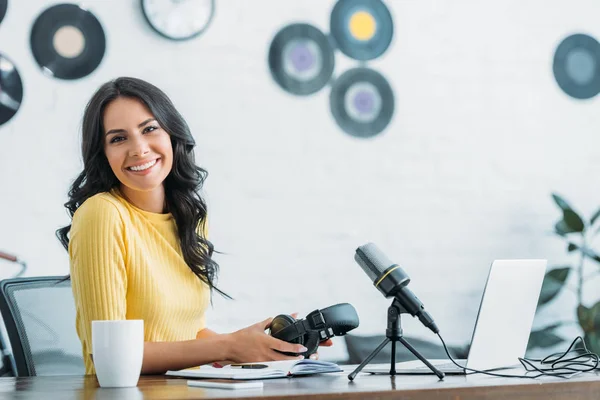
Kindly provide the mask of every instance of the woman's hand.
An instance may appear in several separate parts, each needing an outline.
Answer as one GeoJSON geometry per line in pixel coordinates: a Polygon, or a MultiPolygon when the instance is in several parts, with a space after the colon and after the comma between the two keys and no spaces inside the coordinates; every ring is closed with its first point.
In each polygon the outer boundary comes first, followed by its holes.
{"type": "Polygon", "coordinates": [[[236,363],[284,360],[295,360],[302,359],[304,356],[288,356],[278,352],[302,353],[308,350],[304,346],[290,343],[277,339],[267,334],[265,331],[270,325],[273,318],[269,318],[265,320],[245,328],[229,334],[229,355],[227,359],[236,363]]]}

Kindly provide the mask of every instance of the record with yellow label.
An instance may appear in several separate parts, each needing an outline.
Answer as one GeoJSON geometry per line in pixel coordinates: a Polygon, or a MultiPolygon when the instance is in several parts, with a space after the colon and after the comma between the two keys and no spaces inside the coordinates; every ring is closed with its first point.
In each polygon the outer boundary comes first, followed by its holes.
{"type": "Polygon", "coordinates": [[[380,0],[338,0],[331,13],[330,22],[330,32],[339,50],[350,58],[361,61],[372,60],[382,55],[390,45],[393,37],[393,23],[391,14],[386,5],[380,0]]]}
{"type": "Polygon", "coordinates": [[[103,28],[97,18],[89,11],[74,4],[63,3],[52,6],[41,13],[37,18],[32,28],[30,40],[31,47],[35,60],[45,73],[56,78],[69,80],[82,78],[90,74],[98,67],[104,56],[106,45],[106,40],[103,28]]]}

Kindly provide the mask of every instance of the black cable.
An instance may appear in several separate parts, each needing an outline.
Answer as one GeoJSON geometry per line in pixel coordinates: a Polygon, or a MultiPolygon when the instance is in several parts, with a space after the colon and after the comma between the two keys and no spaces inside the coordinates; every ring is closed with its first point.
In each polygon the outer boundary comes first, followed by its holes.
{"type": "Polygon", "coordinates": [[[440,334],[437,334],[441,341],[448,358],[457,366],[467,371],[499,377],[512,378],[521,378],[534,379],[543,376],[553,376],[568,379],[584,372],[588,372],[598,368],[599,362],[599,356],[589,351],[586,346],[584,341],[580,336],[575,339],[564,353],[554,353],[542,359],[535,359],[519,358],[519,361],[528,373],[537,371],[539,373],[535,375],[512,375],[489,372],[489,370],[478,370],[466,367],[459,364],[452,358],[444,341],[440,334]],[[574,357],[568,358],[563,360],[570,352],[583,350],[584,352],[574,357]],[[550,364],[550,368],[537,368],[532,362],[538,362],[543,365],[550,364]],[[572,349],[579,339],[583,345],[583,349],[572,349]],[[585,358],[585,361],[574,361],[581,358],[585,358]]]}
{"type": "Polygon", "coordinates": [[[565,369],[580,373],[583,372],[588,372],[598,368],[599,358],[596,354],[591,352],[588,350],[584,340],[579,336],[573,340],[573,341],[567,350],[563,353],[554,353],[542,359],[520,359],[521,363],[528,372],[535,370],[540,371],[559,369],[565,369]],[[532,362],[538,362],[541,364],[551,364],[550,368],[545,368],[539,369],[532,364],[532,362]],[[571,352],[579,352],[583,350],[582,354],[562,360],[571,352]],[[574,348],[578,340],[581,341],[583,348],[574,348]],[[575,362],[577,359],[583,359],[585,360],[575,362]],[[529,370],[528,366],[533,369],[529,370]]]}

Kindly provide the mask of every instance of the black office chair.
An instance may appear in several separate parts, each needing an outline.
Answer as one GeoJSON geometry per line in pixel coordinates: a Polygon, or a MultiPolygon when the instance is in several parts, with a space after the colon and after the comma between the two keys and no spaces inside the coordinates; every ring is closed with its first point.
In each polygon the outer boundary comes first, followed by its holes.
{"type": "Polygon", "coordinates": [[[85,375],[85,369],[82,354],[81,343],[76,333],[75,322],[76,313],[70,281],[58,276],[15,278],[0,281],[0,312],[4,321],[12,352],[10,359],[15,376],[85,375]]]}
{"type": "MultiPolygon", "coordinates": [[[[361,336],[348,334],[344,336],[349,354],[348,364],[359,364],[369,356],[386,337],[383,335],[361,336]]],[[[414,337],[404,337],[407,341],[421,353],[421,355],[427,359],[446,359],[447,356],[442,345],[426,340],[414,337]]],[[[371,361],[371,364],[389,363],[391,359],[391,344],[387,344],[371,361]]],[[[405,347],[399,344],[396,347],[396,362],[410,361],[418,359],[405,347]]],[[[469,346],[448,346],[449,351],[453,358],[458,359],[466,359],[469,351],[469,346]]]]}

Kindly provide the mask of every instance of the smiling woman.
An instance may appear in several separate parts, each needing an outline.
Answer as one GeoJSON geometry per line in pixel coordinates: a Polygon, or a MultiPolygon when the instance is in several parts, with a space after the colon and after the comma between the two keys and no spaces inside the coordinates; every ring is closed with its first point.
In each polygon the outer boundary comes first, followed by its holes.
{"type": "Polygon", "coordinates": [[[166,206],[163,182],[171,170],[173,162],[173,151],[170,136],[160,125],[147,107],[140,101],[134,98],[120,97],[107,105],[104,111],[104,126],[106,131],[104,147],[107,160],[112,170],[121,184],[121,192],[128,200],[140,208],[157,213],[162,213],[166,211],[166,206]]]}
{"type": "Polygon", "coordinates": [[[219,266],[212,259],[213,245],[207,239],[207,207],[199,192],[208,173],[194,163],[195,141],[186,122],[163,91],[146,82],[133,78],[119,78],[101,86],[85,108],[82,131],[83,170],[75,180],[69,192],[69,201],[65,204],[73,223],[57,231],[57,236],[69,253],[72,285],[76,308],[76,326],[81,342],[87,374],[95,373],[91,352],[91,322],[97,320],[144,319],[144,348],[142,373],[158,373],[210,363],[247,362],[296,359],[281,353],[303,353],[307,348],[279,340],[265,333],[272,317],[230,334],[217,334],[206,327],[205,314],[213,290],[227,296],[214,286],[219,266]]]}

